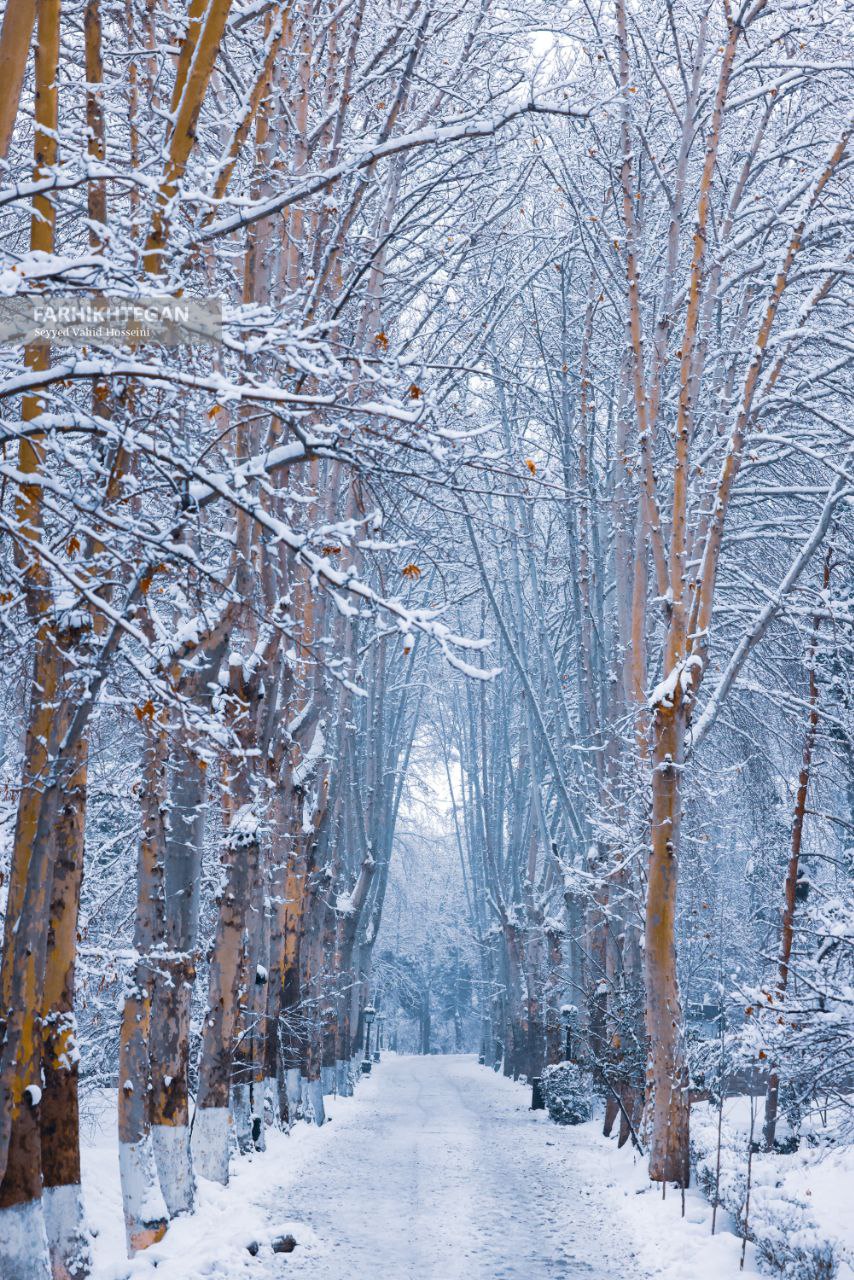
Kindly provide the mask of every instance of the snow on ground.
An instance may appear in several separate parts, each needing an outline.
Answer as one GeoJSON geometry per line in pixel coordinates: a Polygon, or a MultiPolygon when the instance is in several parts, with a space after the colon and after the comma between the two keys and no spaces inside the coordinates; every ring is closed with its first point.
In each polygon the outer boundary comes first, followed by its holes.
{"type": "Polygon", "coordinates": [[[687,1190],[683,1201],[679,1190],[669,1186],[663,1199],[661,1185],[649,1182],[646,1161],[627,1146],[618,1151],[615,1138],[604,1139],[600,1117],[588,1124],[560,1132],[567,1134],[572,1150],[571,1157],[591,1182],[602,1184],[613,1208],[613,1219],[622,1221],[636,1248],[639,1260],[650,1276],[660,1280],[735,1280],[739,1277],[758,1277],[753,1244],[747,1242],[744,1270],[740,1270],[742,1244],[732,1217],[719,1206],[716,1218],[715,1236],[711,1235],[712,1206],[700,1191],[693,1187],[687,1190]]]}
{"type": "MultiPolygon", "coordinates": [[[[814,1110],[805,1114],[799,1127],[801,1141],[798,1150],[787,1154],[756,1152],[752,1162],[751,1220],[754,1226],[776,1221],[791,1237],[797,1232],[802,1240],[809,1236],[831,1244],[840,1265],[836,1280],[854,1280],[854,1215],[851,1210],[854,1193],[854,1146],[843,1140],[838,1128],[839,1116],[814,1110]]],[[[734,1174],[745,1178],[751,1122],[751,1099],[741,1096],[725,1099],[722,1120],[723,1155],[722,1162],[722,1183],[734,1174]]],[[[692,1110],[692,1132],[701,1149],[712,1153],[710,1160],[716,1158],[718,1112],[713,1104],[699,1104],[692,1110]]],[[[753,1128],[757,1136],[761,1134],[763,1099],[754,1100],[753,1128]]],[[[778,1140],[790,1136],[782,1116],[777,1129],[778,1140]]]]}
{"type": "Polygon", "coordinates": [[[330,1100],[332,1122],[319,1129],[300,1123],[290,1135],[268,1131],[268,1151],[250,1158],[236,1158],[230,1187],[201,1182],[199,1212],[172,1224],[164,1240],[129,1263],[125,1257],[113,1116],[103,1104],[84,1152],[84,1184],[89,1215],[96,1230],[94,1280],[263,1280],[291,1275],[321,1280],[643,1280],[733,1280],[740,1275],[755,1276],[750,1245],[744,1274],[738,1271],[740,1243],[728,1230],[725,1214],[714,1239],[709,1236],[710,1208],[695,1191],[687,1194],[684,1221],[679,1193],[650,1188],[642,1163],[601,1136],[601,1123],[561,1129],[529,1108],[529,1090],[490,1072],[468,1057],[398,1057],[388,1053],[352,1099],[330,1100]],[[290,1231],[299,1242],[293,1254],[273,1254],[270,1239],[290,1231]],[[254,1257],[246,1247],[255,1241],[261,1246],[254,1257]]]}

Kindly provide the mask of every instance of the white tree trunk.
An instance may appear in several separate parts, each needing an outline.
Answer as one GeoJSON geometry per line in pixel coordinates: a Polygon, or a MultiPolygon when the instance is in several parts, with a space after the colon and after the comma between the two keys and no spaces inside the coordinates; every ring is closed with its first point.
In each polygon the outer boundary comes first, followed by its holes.
{"type": "Polygon", "coordinates": [[[308,1118],[313,1119],[315,1124],[322,1126],[326,1120],[323,1090],[321,1079],[309,1081],[303,1081],[304,1091],[311,1114],[308,1118]]]}
{"type": "Polygon", "coordinates": [[[321,1067],[321,1076],[322,1092],[324,1096],[334,1096],[337,1092],[337,1084],[336,1067],[321,1067]]]}
{"type": "Polygon", "coordinates": [[[342,1097],[347,1097],[352,1096],[353,1091],[351,1082],[350,1063],[345,1060],[338,1060],[336,1064],[337,1088],[337,1094],[342,1097]]]}
{"type": "Polygon", "coordinates": [[[53,1280],[81,1280],[88,1275],[91,1268],[90,1239],[83,1208],[82,1189],[79,1184],[67,1184],[44,1188],[42,1202],[48,1244],[51,1260],[53,1280]]]}
{"type": "Polygon", "coordinates": [[[151,1130],[153,1146],[161,1190],[171,1217],[192,1211],[195,1199],[195,1183],[190,1144],[190,1133],[188,1125],[154,1125],[151,1130]]]}
{"type": "Polygon", "coordinates": [[[154,1153],[153,1142],[149,1131],[139,1142],[119,1142],[119,1162],[128,1251],[128,1256],[132,1258],[137,1251],[148,1247],[162,1237],[169,1215],[160,1187],[154,1153]]]}
{"type": "Polygon", "coordinates": [[[197,1175],[227,1186],[228,1182],[229,1158],[232,1124],[230,1109],[226,1107],[197,1108],[193,1123],[191,1146],[194,1167],[197,1175]]]}
{"type": "Polygon", "coordinates": [[[26,1202],[0,1209],[0,1274],[4,1280],[52,1280],[48,1241],[41,1200],[31,1200],[26,1202]]]}
{"type": "Polygon", "coordinates": [[[271,1125],[281,1129],[282,1120],[279,1102],[278,1081],[273,1077],[266,1077],[264,1081],[264,1095],[263,1118],[265,1127],[271,1125]]]}
{"type": "Polygon", "coordinates": [[[286,1092],[288,1103],[289,1123],[292,1125],[297,1115],[302,1099],[302,1081],[299,1068],[287,1068],[286,1075],[286,1092]]]}
{"type": "Polygon", "coordinates": [[[239,1151],[245,1155],[253,1149],[251,1092],[249,1083],[233,1085],[231,1093],[235,1135],[239,1151]]]}

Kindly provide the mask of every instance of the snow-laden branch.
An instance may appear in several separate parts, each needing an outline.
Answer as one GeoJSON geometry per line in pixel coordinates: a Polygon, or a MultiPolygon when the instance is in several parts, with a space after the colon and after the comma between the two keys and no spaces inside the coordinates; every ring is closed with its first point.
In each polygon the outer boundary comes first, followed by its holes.
{"type": "MultiPolygon", "coordinates": [[[[839,503],[854,494],[854,489],[843,476],[837,476],[828,494],[818,521],[798,552],[779,586],[757,616],[753,624],[742,638],[692,730],[691,747],[695,751],[711,729],[727,696],[750,654],[766,633],[769,627],[783,609],[786,599],[796,584],[826,535],[839,503]]],[[[854,457],[854,447],[848,449],[847,461],[854,457]]]]}
{"type": "Polygon", "coordinates": [[[238,213],[211,223],[200,232],[198,238],[203,241],[226,235],[277,213],[334,185],[342,179],[372,166],[382,159],[425,147],[442,147],[453,143],[492,136],[513,121],[530,114],[560,115],[577,119],[588,119],[590,109],[578,110],[555,104],[537,103],[532,99],[497,115],[441,126],[428,126],[379,142],[365,144],[339,164],[317,174],[267,200],[253,204],[238,213]]]}

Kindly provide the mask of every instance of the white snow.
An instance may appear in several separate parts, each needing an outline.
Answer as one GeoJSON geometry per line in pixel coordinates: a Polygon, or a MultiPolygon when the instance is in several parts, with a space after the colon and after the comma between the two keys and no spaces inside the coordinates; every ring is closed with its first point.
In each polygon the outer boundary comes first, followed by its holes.
{"type": "MultiPolygon", "coordinates": [[[[751,1229],[777,1246],[780,1241],[803,1248],[829,1244],[839,1265],[837,1280],[854,1280],[854,1215],[851,1210],[854,1181],[854,1149],[837,1127],[838,1115],[807,1110],[800,1125],[801,1141],[798,1150],[784,1154],[759,1151],[752,1158],[751,1229]]],[[[726,1099],[722,1119],[721,1195],[745,1179],[750,1128],[750,1099],[742,1096],[726,1099]]],[[[708,1163],[716,1161],[717,1131],[717,1110],[710,1104],[701,1104],[692,1109],[692,1131],[696,1148],[707,1154],[708,1163]]],[[[762,1126],[762,1099],[758,1101],[754,1123],[757,1130],[762,1126]]],[[[789,1136],[785,1119],[781,1117],[777,1130],[778,1139],[789,1136]]]]}
{"type": "Polygon", "coordinates": [[[681,1192],[669,1185],[663,1199],[661,1183],[651,1184],[647,1175],[645,1160],[627,1146],[618,1151],[615,1139],[603,1138],[601,1117],[586,1124],[566,1131],[574,1148],[572,1158],[578,1169],[593,1185],[604,1182],[614,1221],[620,1223],[636,1244],[639,1259],[648,1274],[659,1280],[738,1280],[740,1276],[755,1277],[759,1276],[752,1244],[747,1245],[744,1271],[739,1270],[742,1242],[736,1235],[734,1222],[722,1209],[718,1209],[715,1236],[711,1235],[712,1207],[699,1190],[691,1188],[685,1192],[684,1218],[681,1192]]]}
{"type": "Polygon", "coordinates": [[[103,1106],[93,1141],[84,1149],[84,1186],[89,1217],[95,1228],[93,1280],[266,1280],[288,1274],[324,1280],[529,1280],[729,1280],[756,1275],[749,1246],[745,1273],[738,1272],[739,1244],[719,1212],[718,1235],[709,1237],[710,1206],[695,1192],[688,1192],[684,1221],[679,1193],[650,1188],[642,1162],[601,1135],[601,1120],[575,1128],[560,1128],[529,1108],[530,1091],[461,1056],[400,1057],[387,1053],[352,1097],[326,1099],[327,1124],[320,1128],[300,1122],[289,1135],[268,1129],[266,1153],[234,1158],[228,1187],[199,1178],[198,1211],[173,1221],[165,1238],[129,1262],[125,1254],[111,1102],[103,1106]],[[288,1232],[298,1240],[290,1255],[274,1254],[270,1241],[288,1232]]]}

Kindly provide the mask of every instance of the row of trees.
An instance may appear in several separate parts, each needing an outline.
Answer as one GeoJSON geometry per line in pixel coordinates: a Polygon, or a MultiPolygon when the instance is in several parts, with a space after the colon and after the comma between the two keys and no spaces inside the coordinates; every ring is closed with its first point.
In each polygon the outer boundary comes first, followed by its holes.
{"type": "MultiPolygon", "coordinates": [[[[851,942],[837,927],[852,875],[837,795],[851,796],[849,383],[851,58],[845,8],[809,2],[577,7],[361,0],[244,4],[223,0],[18,0],[5,6],[1,31],[4,292],[17,295],[221,296],[225,319],[219,345],[33,343],[3,353],[1,484],[4,772],[14,812],[0,987],[0,1261],[10,1277],[85,1275],[77,1099],[79,1061],[116,1034],[121,1167],[129,1249],[145,1247],[193,1200],[193,1170],[226,1180],[232,1122],[244,1148],[263,1138],[262,1112],[323,1114],[323,1087],[346,1089],[413,741],[431,742],[451,795],[480,972],[486,1051],[529,1075],[560,1051],[560,1007],[579,1004],[590,1058],[658,1180],[687,1181],[690,1081],[676,947],[690,995],[739,977],[765,991],[761,1009],[802,1002],[780,1025],[807,1036],[819,998],[839,1009],[851,942]],[[763,873],[790,862],[784,929],[763,873]],[[805,850],[811,851],[809,917],[797,908],[805,850]],[[111,974],[124,988],[119,1027],[108,1013],[111,974]],[[77,1050],[77,969],[87,1003],[77,1050]],[[788,978],[802,955],[805,987],[788,978]],[[796,796],[784,782],[804,766],[796,796]]],[[[762,1032],[756,1050],[783,1067],[785,1051],[762,1032]]]]}
{"type": "Polygon", "coordinates": [[[290,1120],[300,1106],[321,1123],[324,1091],[346,1089],[419,699],[399,671],[425,639],[465,670],[468,645],[429,606],[405,545],[384,531],[389,495],[411,475],[435,484],[478,456],[468,434],[433,418],[419,371],[391,336],[441,263],[436,231],[477,176],[465,140],[491,136],[531,108],[516,88],[514,37],[496,58],[487,5],[288,2],[245,6],[225,1],[19,0],[5,6],[1,33],[4,292],[17,296],[216,297],[224,306],[222,342],[176,350],[158,341],[95,340],[86,347],[40,341],[3,353],[3,595],[5,780],[14,802],[0,990],[0,1271],[11,1280],[85,1275],[90,1264],[80,1185],[78,1078],[81,1056],[116,1065],[122,1192],[130,1253],[161,1237],[171,1216],[193,1208],[194,1172],[226,1182],[233,1126],[241,1149],[263,1140],[264,1108],[290,1120]],[[84,1044],[77,1046],[78,968],[83,986],[84,1044]],[[122,986],[120,1025],[108,1013],[114,979],[122,986]]]}
{"type": "MultiPolygon", "coordinates": [[[[436,709],[438,739],[463,769],[456,793],[485,989],[499,993],[484,1038],[497,1037],[506,1069],[536,1075],[557,1050],[562,1002],[582,1006],[587,1050],[616,1118],[649,1150],[651,1176],[686,1185],[692,1073],[677,955],[690,1001],[722,1003],[755,1021],[743,1051],[756,1067],[787,1057],[805,1088],[810,1046],[835,1044],[823,1083],[838,1095],[850,1076],[850,930],[839,925],[851,899],[851,523],[850,354],[845,329],[850,307],[850,15],[818,6],[654,7],[635,14],[619,1],[581,17],[551,51],[556,78],[570,77],[589,99],[614,103],[580,137],[556,119],[529,129],[524,193],[504,212],[487,244],[469,236],[455,294],[455,342],[479,356],[463,387],[451,369],[445,375],[490,447],[516,464],[452,500],[458,573],[478,598],[458,611],[461,625],[493,630],[502,680],[459,688],[436,709]]],[[[773,1143],[778,1074],[772,1070],[765,1140],[773,1143]]]]}

